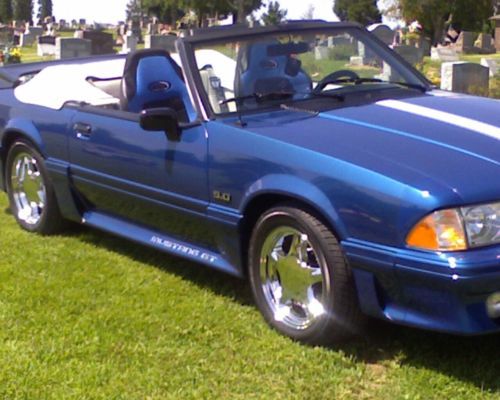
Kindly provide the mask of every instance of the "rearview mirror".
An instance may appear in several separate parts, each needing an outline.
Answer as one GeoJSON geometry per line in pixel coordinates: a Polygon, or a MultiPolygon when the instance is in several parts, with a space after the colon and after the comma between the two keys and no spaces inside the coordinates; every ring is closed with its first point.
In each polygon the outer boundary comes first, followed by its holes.
{"type": "Polygon", "coordinates": [[[177,141],[180,139],[181,131],[179,124],[177,112],[170,108],[152,108],[143,110],[140,115],[140,127],[146,131],[163,131],[166,133],[168,140],[177,141]]]}
{"type": "Polygon", "coordinates": [[[269,45],[267,48],[267,55],[272,57],[279,56],[288,56],[294,54],[301,54],[306,53],[310,50],[308,43],[304,42],[290,42],[286,43],[282,43],[269,45]]]}

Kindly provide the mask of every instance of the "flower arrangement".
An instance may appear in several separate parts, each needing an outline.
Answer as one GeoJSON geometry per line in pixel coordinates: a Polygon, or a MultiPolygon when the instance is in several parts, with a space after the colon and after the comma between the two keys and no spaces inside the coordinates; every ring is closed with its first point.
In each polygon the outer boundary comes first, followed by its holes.
{"type": "Polygon", "coordinates": [[[7,47],[3,50],[4,51],[0,50],[0,64],[6,65],[9,64],[14,64],[21,63],[21,50],[17,47],[7,47]]]}

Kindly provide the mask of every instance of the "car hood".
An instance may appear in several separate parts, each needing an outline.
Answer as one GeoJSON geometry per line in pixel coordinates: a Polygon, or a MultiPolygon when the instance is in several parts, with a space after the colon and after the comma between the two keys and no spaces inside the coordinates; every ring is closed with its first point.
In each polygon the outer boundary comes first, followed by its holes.
{"type": "Polygon", "coordinates": [[[258,115],[248,118],[247,129],[275,140],[334,157],[384,175],[421,190],[438,187],[452,191],[463,202],[470,203],[500,199],[500,101],[438,91],[432,91],[425,95],[395,100],[384,100],[364,105],[340,108],[316,114],[295,109],[272,114],[258,115]]]}

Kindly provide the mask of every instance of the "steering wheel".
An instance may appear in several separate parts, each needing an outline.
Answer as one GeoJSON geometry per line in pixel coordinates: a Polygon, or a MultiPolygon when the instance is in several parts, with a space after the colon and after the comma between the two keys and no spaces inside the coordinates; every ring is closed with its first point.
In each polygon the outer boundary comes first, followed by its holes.
{"type": "Polygon", "coordinates": [[[317,93],[321,92],[324,88],[330,84],[339,83],[351,82],[355,82],[360,78],[358,74],[353,71],[349,70],[338,70],[328,75],[322,79],[314,89],[313,92],[317,93]]]}

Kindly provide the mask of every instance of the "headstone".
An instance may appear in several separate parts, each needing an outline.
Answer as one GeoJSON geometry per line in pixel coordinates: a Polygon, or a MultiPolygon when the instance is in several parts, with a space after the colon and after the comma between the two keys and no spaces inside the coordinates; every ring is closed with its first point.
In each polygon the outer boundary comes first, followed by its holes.
{"type": "Polygon", "coordinates": [[[67,26],[67,21],[64,19],[60,19],[59,24],[60,29],[65,29],[67,26]]]}
{"type": "Polygon", "coordinates": [[[35,38],[39,36],[43,35],[43,31],[44,31],[43,27],[35,26],[33,26],[29,28],[29,33],[33,34],[35,37],[35,38]]]}
{"type": "Polygon", "coordinates": [[[369,65],[373,63],[376,58],[375,54],[367,47],[361,41],[359,42],[358,43],[358,56],[362,57],[363,61],[363,65],[369,65]]]}
{"type": "Polygon", "coordinates": [[[122,52],[123,54],[127,54],[131,52],[135,52],[137,48],[138,43],[138,39],[129,32],[129,34],[125,35],[123,38],[122,52]]]}
{"type": "Polygon", "coordinates": [[[476,46],[481,50],[479,52],[482,54],[492,54],[496,52],[496,50],[492,44],[492,38],[491,34],[481,33],[478,38],[476,44],[475,42],[476,46]]]}
{"type": "Polygon", "coordinates": [[[54,56],[56,53],[56,37],[52,36],[39,36],[37,42],[37,55],[41,57],[48,56],[54,56]]]}
{"type": "Polygon", "coordinates": [[[351,38],[350,37],[340,36],[336,36],[334,37],[328,37],[327,42],[327,46],[331,48],[332,47],[336,47],[341,46],[343,47],[348,46],[353,48],[353,51],[355,51],[355,47],[351,38]]]}
{"type": "Polygon", "coordinates": [[[411,46],[405,45],[402,45],[394,47],[394,51],[404,58],[407,62],[415,66],[416,65],[422,62],[423,56],[422,58],[422,53],[418,48],[411,46]]]}
{"type": "Polygon", "coordinates": [[[147,34],[151,35],[155,35],[159,33],[159,24],[149,23],[147,27],[147,34]]]}
{"type": "Polygon", "coordinates": [[[385,62],[383,62],[383,66],[382,73],[378,75],[374,76],[374,78],[379,79],[383,81],[394,82],[403,80],[397,71],[397,70],[393,69],[390,65],[385,62]]]}
{"type": "Polygon", "coordinates": [[[85,31],[81,30],[76,30],[73,35],[73,38],[79,39],[83,39],[83,34],[84,34],[83,32],[85,31]]]}
{"type": "Polygon", "coordinates": [[[475,63],[461,62],[448,62],[442,64],[441,73],[441,89],[456,92],[480,95],[487,95],[489,90],[489,69],[481,65],[475,63]]]}
{"type": "Polygon", "coordinates": [[[138,38],[139,43],[143,42],[142,41],[142,35],[141,20],[137,18],[134,18],[128,22],[128,27],[127,31],[131,31],[133,35],[134,36],[138,38]]]}
{"type": "Polygon", "coordinates": [[[119,35],[121,36],[125,36],[127,33],[127,25],[123,24],[122,23],[119,27],[119,35]]]}
{"type": "Polygon", "coordinates": [[[0,46],[5,46],[9,45],[13,42],[13,38],[14,32],[13,28],[6,26],[2,27],[0,27],[0,46]]]}
{"type": "Polygon", "coordinates": [[[372,25],[367,29],[370,31],[388,46],[392,45],[394,41],[395,33],[390,27],[384,24],[374,24],[376,25],[372,25]]]}
{"type": "Polygon", "coordinates": [[[364,62],[363,57],[359,56],[352,56],[351,55],[349,64],[352,66],[361,66],[365,65],[362,63],[364,62]]]}
{"type": "Polygon", "coordinates": [[[84,18],[80,19],[79,20],[78,22],[81,27],[84,28],[86,25],[87,24],[86,19],[82,19],[84,18]]]}
{"type": "Polygon", "coordinates": [[[113,34],[100,31],[83,31],[83,38],[91,41],[92,45],[91,50],[93,55],[101,55],[110,54],[114,53],[114,41],[113,34]]]}
{"type": "Polygon", "coordinates": [[[474,51],[474,45],[476,34],[472,32],[462,31],[459,36],[457,40],[455,45],[456,51],[467,54],[473,53],[474,51]]]}
{"type": "Polygon", "coordinates": [[[497,60],[493,59],[482,58],[481,61],[481,65],[489,68],[490,77],[493,77],[499,72],[497,60]]]}
{"type": "Polygon", "coordinates": [[[176,52],[175,45],[176,39],[177,41],[177,36],[171,35],[145,35],[145,48],[164,49],[170,52],[176,52]]]}
{"type": "Polygon", "coordinates": [[[86,39],[70,38],[56,38],[56,59],[61,59],[81,57],[87,57],[91,55],[92,42],[86,39]]]}
{"type": "Polygon", "coordinates": [[[324,60],[329,58],[329,48],[326,46],[316,46],[315,49],[315,59],[318,60],[324,60]]]}
{"type": "Polygon", "coordinates": [[[423,57],[429,57],[431,54],[431,49],[432,45],[431,40],[425,37],[421,36],[421,37],[418,43],[418,47],[420,52],[420,56],[423,60],[423,57]]]}
{"type": "Polygon", "coordinates": [[[494,22],[495,26],[495,46],[496,50],[500,52],[500,15],[497,15],[489,19],[494,22]]]}
{"type": "Polygon", "coordinates": [[[22,33],[20,36],[20,40],[19,45],[22,47],[31,47],[34,43],[36,39],[36,36],[31,33],[22,33]]]}
{"type": "Polygon", "coordinates": [[[436,61],[447,62],[455,62],[459,60],[459,59],[458,55],[455,49],[450,47],[433,47],[431,50],[431,59],[436,61]]]}

